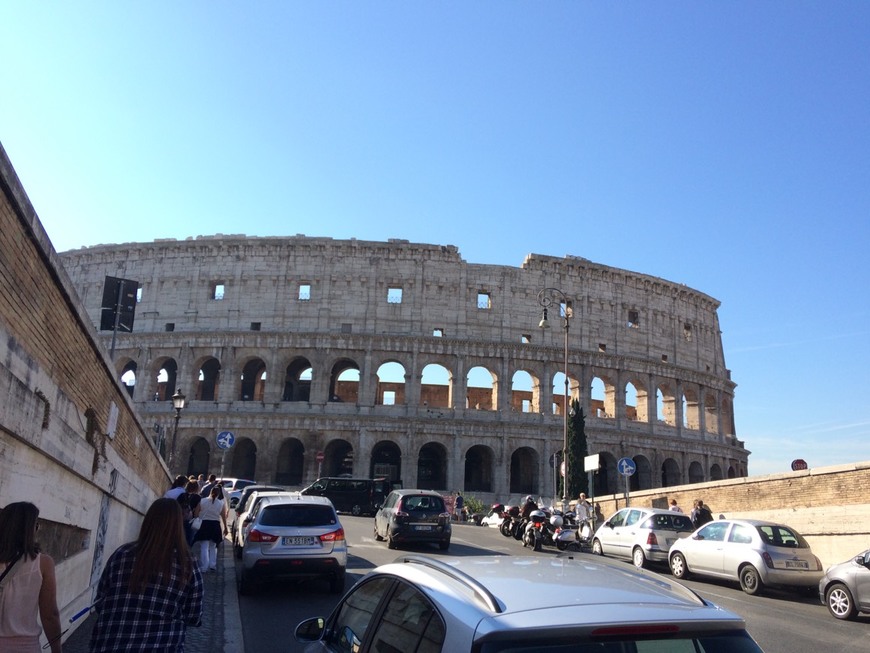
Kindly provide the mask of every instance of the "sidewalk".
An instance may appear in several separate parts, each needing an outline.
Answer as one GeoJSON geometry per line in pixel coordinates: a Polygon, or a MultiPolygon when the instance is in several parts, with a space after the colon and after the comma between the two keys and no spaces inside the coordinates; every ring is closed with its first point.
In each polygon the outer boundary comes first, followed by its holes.
{"type": "MultiPolygon", "coordinates": [[[[203,574],[204,584],[204,595],[202,627],[187,627],[185,642],[185,653],[244,653],[244,645],[236,585],[236,575],[231,543],[226,539],[221,546],[218,560],[217,571],[203,574]]],[[[88,653],[90,636],[96,618],[92,613],[63,644],[63,653],[88,653]]]]}

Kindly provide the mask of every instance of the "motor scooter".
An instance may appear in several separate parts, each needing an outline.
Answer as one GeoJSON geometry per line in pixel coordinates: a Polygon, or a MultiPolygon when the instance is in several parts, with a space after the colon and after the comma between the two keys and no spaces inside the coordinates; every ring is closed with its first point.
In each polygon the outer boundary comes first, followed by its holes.
{"type": "Polygon", "coordinates": [[[590,524],[588,520],[582,520],[576,528],[563,528],[558,531],[554,537],[556,546],[559,551],[580,551],[590,548],[592,539],[593,532],[590,524]]]}
{"type": "Polygon", "coordinates": [[[543,510],[535,510],[530,513],[528,522],[522,534],[522,539],[524,547],[530,547],[537,551],[541,550],[545,537],[543,530],[547,522],[547,517],[543,510]]]}
{"type": "Polygon", "coordinates": [[[507,506],[504,512],[504,517],[502,522],[499,527],[501,534],[506,537],[510,537],[514,535],[515,530],[520,520],[520,508],[517,506],[507,506]]]}

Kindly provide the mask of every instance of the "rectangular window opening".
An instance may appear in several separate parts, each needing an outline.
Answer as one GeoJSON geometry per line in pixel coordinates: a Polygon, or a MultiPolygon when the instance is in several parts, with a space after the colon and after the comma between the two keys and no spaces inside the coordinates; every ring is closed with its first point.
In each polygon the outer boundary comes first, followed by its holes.
{"type": "Polygon", "coordinates": [[[477,305],[478,309],[483,310],[488,310],[492,308],[491,301],[491,295],[487,292],[479,291],[477,298],[477,305]]]}
{"type": "Polygon", "coordinates": [[[383,398],[383,405],[395,405],[396,401],[396,391],[384,391],[383,398]]]}
{"type": "Polygon", "coordinates": [[[311,284],[299,284],[298,301],[310,301],[311,295],[311,284]]]}
{"type": "Polygon", "coordinates": [[[139,286],[137,290],[136,297],[136,301],[137,303],[141,303],[143,295],[143,290],[141,286],[139,286]]]}
{"type": "Polygon", "coordinates": [[[627,326],[630,328],[639,328],[639,315],[638,311],[634,310],[628,310],[628,317],[627,326]]]}
{"type": "Polygon", "coordinates": [[[443,337],[444,335],[444,330],[441,328],[435,328],[433,331],[432,335],[435,337],[443,337]]]}
{"type": "Polygon", "coordinates": [[[261,322],[251,322],[250,325],[250,330],[253,331],[260,331],[261,329],[261,322]]]}
{"type": "Polygon", "coordinates": [[[691,324],[686,323],[685,325],[684,323],[684,334],[685,340],[690,342],[692,339],[692,329],[691,324]]]}
{"type": "Polygon", "coordinates": [[[402,304],[402,299],[403,289],[399,287],[389,287],[387,294],[387,300],[388,304],[402,304]]]}
{"type": "Polygon", "coordinates": [[[531,335],[529,334],[522,334],[521,337],[521,343],[526,344],[530,344],[531,342],[531,335]]]}
{"type": "Polygon", "coordinates": [[[225,284],[222,282],[214,282],[211,287],[212,292],[211,295],[213,300],[219,301],[224,299],[225,291],[225,284]]]}
{"type": "Polygon", "coordinates": [[[668,362],[668,355],[664,354],[661,357],[662,362],[668,362]]]}
{"type": "Polygon", "coordinates": [[[168,332],[173,332],[175,329],[175,323],[166,323],[165,326],[165,331],[168,332]]]}
{"type": "Polygon", "coordinates": [[[341,328],[341,333],[348,334],[352,333],[352,324],[350,323],[342,323],[341,328]]]}
{"type": "Polygon", "coordinates": [[[606,344],[602,343],[599,343],[598,347],[598,351],[602,353],[606,352],[606,344]]]}

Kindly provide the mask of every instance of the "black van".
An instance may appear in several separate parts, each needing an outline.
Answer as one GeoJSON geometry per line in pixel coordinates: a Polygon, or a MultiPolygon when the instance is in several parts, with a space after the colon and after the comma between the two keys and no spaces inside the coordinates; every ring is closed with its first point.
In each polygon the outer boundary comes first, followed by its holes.
{"type": "Polygon", "coordinates": [[[366,514],[373,515],[392,489],[392,484],[386,478],[365,479],[342,477],[322,477],[301,491],[302,495],[324,496],[330,499],[338,512],[346,512],[356,515],[366,514]]]}

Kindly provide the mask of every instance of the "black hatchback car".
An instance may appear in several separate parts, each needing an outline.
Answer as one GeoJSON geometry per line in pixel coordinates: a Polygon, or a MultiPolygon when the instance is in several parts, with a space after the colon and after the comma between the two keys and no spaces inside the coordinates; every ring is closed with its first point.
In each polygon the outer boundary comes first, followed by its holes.
{"type": "Polygon", "coordinates": [[[389,548],[394,549],[404,543],[438,543],[440,550],[447,550],[450,544],[451,534],[451,518],[442,496],[434,491],[418,489],[399,489],[391,492],[375,515],[374,536],[377,541],[387,540],[389,548]]]}

